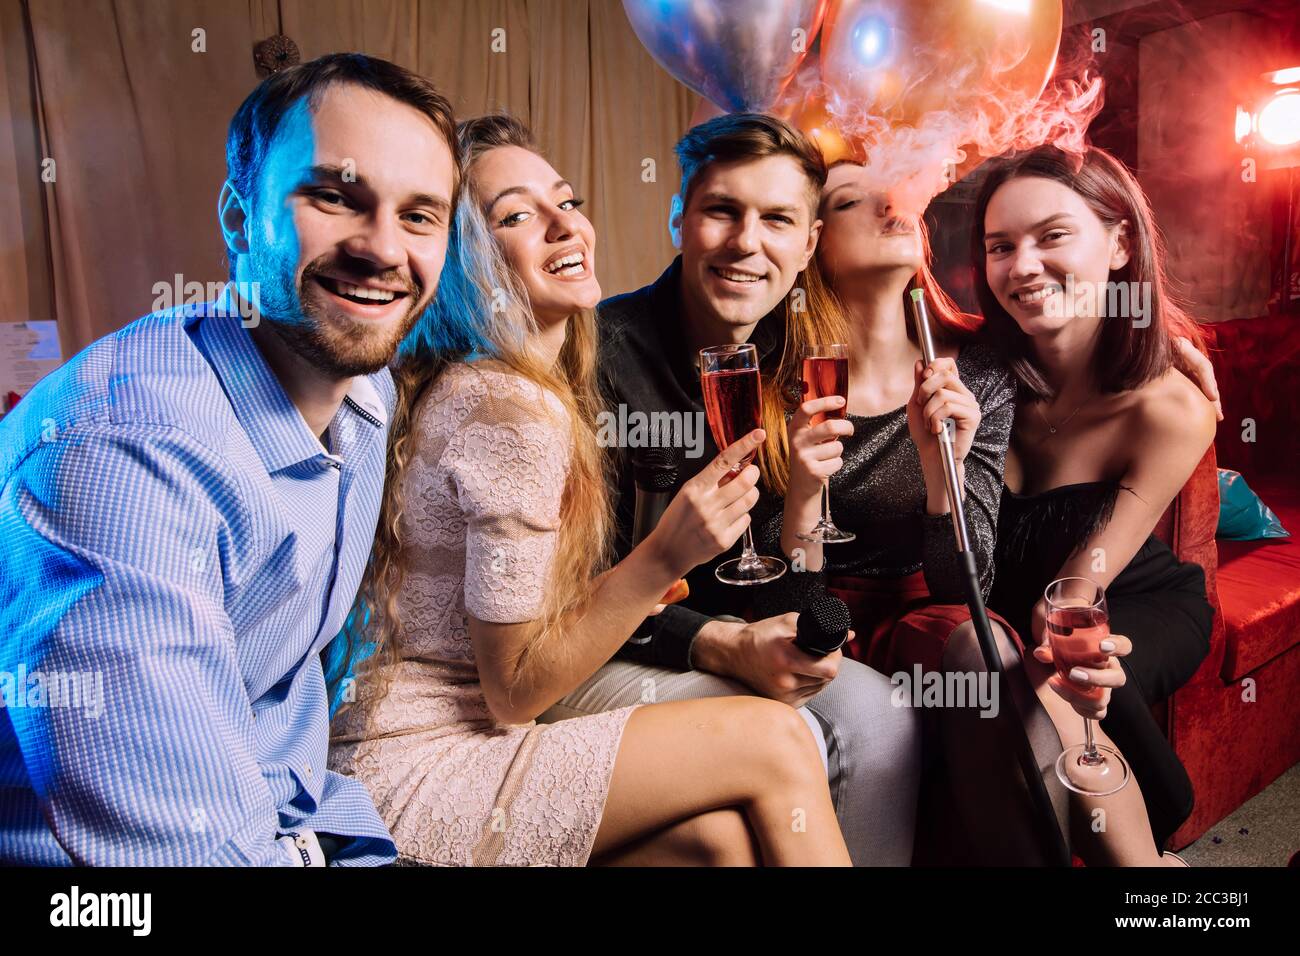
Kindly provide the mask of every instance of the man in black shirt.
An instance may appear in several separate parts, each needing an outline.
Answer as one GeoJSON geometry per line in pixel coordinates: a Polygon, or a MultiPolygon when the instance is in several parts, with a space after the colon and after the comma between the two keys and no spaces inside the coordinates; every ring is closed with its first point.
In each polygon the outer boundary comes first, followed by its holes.
{"type": "MultiPolygon", "coordinates": [[[[703,347],[752,341],[766,369],[780,360],[785,332],[786,299],[813,253],[821,225],[816,212],[827,172],[818,149],[785,122],[759,114],[728,114],[695,127],[676,145],[683,185],[674,201],[670,227],[681,254],[652,286],[603,301],[598,308],[601,374],[611,423],[663,412],[675,417],[685,454],[678,487],[699,472],[718,452],[706,423],[696,358],[703,347]]],[[[885,677],[837,652],[821,659],[806,654],[793,643],[797,613],[747,623],[735,616],[751,598],[750,589],[721,584],[710,565],[696,568],[688,578],[691,594],[683,604],[668,606],[651,620],[648,643],[630,642],[608,665],[542,717],[553,720],[635,703],[753,693],[798,707],[825,754],[837,816],[856,865],[905,865],[910,861],[919,771],[919,725],[913,710],[891,706],[891,685],[885,677]]],[[[619,554],[629,551],[635,493],[628,435],[621,435],[613,450],[617,462],[619,554]]]]}
{"type": "MultiPolygon", "coordinates": [[[[655,283],[638,291],[606,299],[600,304],[598,324],[600,378],[611,421],[619,409],[627,409],[626,419],[636,411],[653,421],[657,413],[667,413],[680,423],[684,457],[679,466],[678,488],[719,453],[706,417],[696,357],[699,349],[683,326],[682,259],[679,255],[655,283]]],[[[697,645],[701,630],[714,616],[736,614],[753,595],[746,589],[719,582],[713,569],[729,556],[725,554],[709,564],[696,567],[687,577],[691,596],[683,603],[670,605],[654,618],[648,641],[631,641],[618,655],[623,658],[680,670],[691,670],[693,653],[708,656],[711,650],[721,650],[709,635],[735,629],[709,628],[697,645]]],[[[636,448],[614,447],[617,486],[616,507],[619,558],[630,551],[636,492],[632,463],[636,448]]],[[[780,359],[784,319],[782,305],[759,321],[746,340],[756,347],[760,368],[766,368],[780,359]]],[[[705,667],[716,673],[728,673],[728,668],[705,667]]],[[[765,696],[781,697],[773,686],[765,696]]],[[[753,674],[750,680],[761,682],[761,675],[753,674]]]]}

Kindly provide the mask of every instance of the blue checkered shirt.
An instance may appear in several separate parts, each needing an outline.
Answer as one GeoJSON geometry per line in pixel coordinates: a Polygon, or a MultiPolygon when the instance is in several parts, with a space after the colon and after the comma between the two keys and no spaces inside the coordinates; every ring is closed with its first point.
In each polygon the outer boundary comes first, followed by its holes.
{"type": "Polygon", "coordinates": [[[382,490],[387,430],[395,393],[388,371],[356,379],[327,431],[328,450],[312,433],[261,355],[227,293],[220,301],[146,316],[89,347],[38,384],[0,426],[0,863],[55,865],[285,865],[292,861],[274,841],[278,832],[307,829],[340,837],[333,865],[378,865],[395,859],[394,845],[363,785],[327,770],[328,714],[320,651],[339,631],[351,606],[371,547],[382,490]]]}

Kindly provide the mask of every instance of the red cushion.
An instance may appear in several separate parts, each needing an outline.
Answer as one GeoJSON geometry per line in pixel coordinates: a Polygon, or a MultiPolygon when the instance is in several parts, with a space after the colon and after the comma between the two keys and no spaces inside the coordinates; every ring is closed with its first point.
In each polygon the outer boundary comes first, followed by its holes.
{"type": "Polygon", "coordinates": [[[1300,493],[1293,479],[1252,476],[1246,477],[1252,488],[1276,513],[1293,537],[1253,542],[1220,541],[1219,546],[1218,588],[1226,632],[1225,660],[1222,673],[1226,680],[1235,681],[1281,654],[1300,641],[1300,493]]]}
{"type": "MultiPolygon", "coordinates": [[[[1265,787],[1300,759],[1300,699],[1293,690],[1300,685],[1300,646],[1294,647],[1250,674],[1258,682],[1251,692],[1239,684],[1206,681],[1187,685],[1179,690],[1172,701],[1173,722],[1170,738],[1194,785],[1195,801],[1192,815],[1173,838],[1172,849],[1187,845],[1265,787]]],[[[1279,866],[1285,858],[1274,858],[1279,866]]]]}
{"type": "Polygon", "coordinates": [[[1204,569],[1208,599],[1215,609],[1215,614],[1210,651],[1190,682],[1209,681],[1220,684],[1224,657],[1224,635],[1223,616],[1219,605],[1217,577],[1218,557],[1215,538],[1219,505],[1215,447],[1211,445],[1183,488],[1157,524],[1155,534],[1170,545],[1180,560],[1198,564],[1204,569]]]}

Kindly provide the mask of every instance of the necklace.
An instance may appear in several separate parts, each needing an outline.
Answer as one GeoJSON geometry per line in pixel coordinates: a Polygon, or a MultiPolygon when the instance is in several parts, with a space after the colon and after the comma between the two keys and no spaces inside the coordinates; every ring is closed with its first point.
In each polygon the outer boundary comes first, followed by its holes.
{"type": "Polygon", "coordinates": [[[1044,412],[1041,403],[1035,403],[1039,413],[1047,427],[1050,435],[1055,435],[1060,429],[1065,427],[1078,413],[1082,407],[1082,403],[1079,404],[1074,411],[1061,422],[1059,426],[1053,425],[1044,412]]]}

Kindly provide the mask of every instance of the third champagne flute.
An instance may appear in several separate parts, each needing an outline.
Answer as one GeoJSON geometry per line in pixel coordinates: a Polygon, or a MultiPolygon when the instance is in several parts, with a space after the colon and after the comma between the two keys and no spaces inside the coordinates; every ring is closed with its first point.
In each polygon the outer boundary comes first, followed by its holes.
{"type": "MultiPolygon", "coordinates": [[[[701,384],[708,421],[718,449],[724,449],[760,426],[761,387],[756,348],[751,343],[707,348],[700,351],[701,384]]],[[[741,557],[722,563],[715,571],[717,578],[725,583],[740,585],[762,584],[781,577],[787,568],[785,562],[775,557],[758,555],[754,547],[751,528],[746,526],[741,557]]],[[[755,458],[753,453],[732,467],[732,475],[738,474],[755,458]]]]}
{"type": "MultiPolygon", "coordinates": [[[[1073,667],[1103,667],[1109,656],[1098,646],[1110,634],[1108,614],[1104,591],[1095,581],[1080,577],[1067,577],[1052,582],[1045,590],[1047,610],[1047,633],[1056,670],[1062,680],[1068,680],[1073,667]]],[[[1093,720],[1085,718],[1085,743],[1066,748],[1057,760],[1056,771],[1061,782],[1073,792],[1104,797],[1125,787],[1129,777],[1128,765],[1115,749],[1094,743],[1093,720]]],[[[1099,697],[1105,689],[1094,685],[1084,687],[1075,682],[1075,690],[1099,697]]]]}
{"type": "MultiPolygon", "coordinates": [[[[844,344],[812,345],[802,361],[802,400],[807,401],[837,395],[847,400],[848,386],[848,346],[844,344]]],[[[854,541],[857,535],[837,528],[831,519],[829,497],[829,477],[822,481],[820,518],[811,530],[795,535],[802,540],[826,544],[854,541]]],[[[816,414],[811,423],[816,425],[828,419],[844,418],[845,408],[816,414]]]]}

